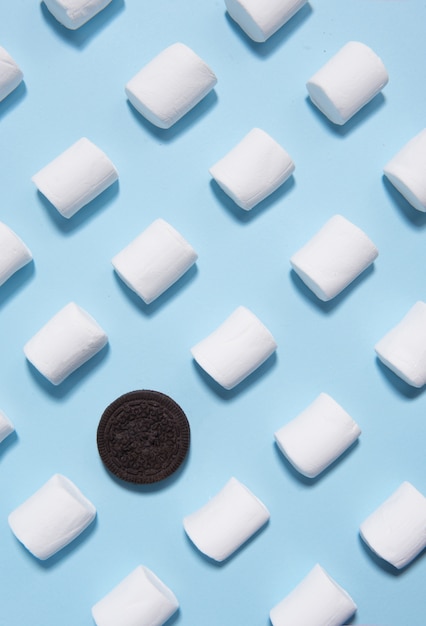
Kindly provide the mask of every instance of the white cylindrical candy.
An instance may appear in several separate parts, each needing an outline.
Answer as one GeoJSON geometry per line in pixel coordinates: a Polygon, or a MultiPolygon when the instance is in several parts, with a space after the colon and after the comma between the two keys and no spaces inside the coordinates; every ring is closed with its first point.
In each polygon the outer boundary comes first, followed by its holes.
{"type": "Polygon", "coordinates": [[[138,566],[109,593],[92,607],[92,616],[97,626],[162,626],[176,611],[179,607],[178,600],[169,588],[150,570],[144,566],[138,566]]]}
{"type": "Polygon", "coordinates": [[[13,425],[12,423],[6,415],[0,410],[0,443],[9,435],[15,430],[13,425]]]}
{"type": "Polygon", "coordinates": [[[335,215],[324,225],[310,241],[291,257],[290,262],[294,270],[305,284],[309,287],[320,300],[327,301],[335,297],[367,268],[371,265],[378,255],[378,251],[374,244],[361,229],[340,215],[335,215]]]}
{"type": "Polygon", "coordinates": [[[157,298],[173,284],[194,264],[198,257],[197,253],[178,231],[163,219],[157,219],[134,240],[112,259],[113,266],[120,278],[148,304],[157,298]]]}
{"type": "Polygon", "coordinates": [[[426,303],[418,301],[397,325],[386,334],[375,346],[375,351],[378,357],[384,364],[409,385],[419,388],[426,384],[426,303]]]}
{"type": "Polygon", "coordinates": [[[64,26],[69,29],[74,30],[79,28],[92,18],[109,4],[112,0],[43,0],[52,15],[64,26]]]}
{"type": "Polygon", "coordinates": [[[36,558],[43,560],[47,559],[66,546],[85,530],[94,519],[96,515],[96,510],[94,506],[69,479],[62,475],[56,473],[37,491],[10,514],[8,519],[10,527],[17,538],[36,558]]]}
{"type": "Polygon", "coordinates": [[[10,93],[16,89],[23,79],[23,73],[17,64],[14,60],[3,47],[0,47],[0,101],[6,98],[10,93]]]}
{"type": "Polygon", "coordinates": [[[105,332],[89,314],[72,301],[62,309],[25,344],[24,349],[25,356],[35,368],[53,384],[58,385],[68,376],[92,357],[106,345],[108,338],[105,332]]]}
{"type": "Polygon", "coordinates": [[[275,340],[270,332],[252,312],[243,306],[239,306],[215,331],[194,346],[191,350],[192,356],[197,362],[215,381],[226,389],[232,389],[256,369],[273,354],[277,347],[275,340]]]}
{"type": "Polygon", "coordinates": [[[125,86],[125,92],[129,100],[136,110],[155,126],[165,129],[169,128],[179,120],[206,96],[217,83],[217,78],[208,65],[188,47],[181,43],[175,43],[164,50],[140,70],[125,86]]]}
{"type": "Polygon", "coordinates": [[[52,203],[62,216],[69,218],[104,191],[118,179],[118,172],[113,164],[103,151],[86,138],[81,138],[32,177],[33,181],[40,192],[52,203]]]}
{"type": "Polygon", "coordinates": [[[275,433],[275,439],[280,449],[286,457],[297,470],[304,475],[311,478],[315,477],[323,471],[354,443],[361,433],[359,426],[337,402],[327,394],[321,393],[311,404],[294,419],[286,424],[275,433]]]}
{"type": "Polygon", "coordinates": [[[258,128],[254,128],[227,154],[209,169],[210,174],[226,194],[241,208],[247,210],[251,209],[281,186],[293,173],[295,166],[290,156],[270,135],[258,128]]]}
{"type": "Polygon", "coordinates": [[[403,482],[398,489],[361,524],[360,529],[361,537],[378,556],[398,569],[405,567],[426,548],[426,498],[410,482],[403,482]]]}
{"type": "Polygon", "coordinates": [[[225,0],[225,4],[228,12],[231,17],[251,39],[257,42],[264,42],[280,28],[305,4],[307,0],[263,0],[260,2],[257,0],[225,0]]]}
{"type": "Polygon", "coordinates": [[[426,129],[424,129],[408,142],[387,164],[384,168],[384,174],[394,186],[414,208],[420,211],[426,212],[426,129]]]}
{"type": "Polygon", "coordinates": [[[228,558],[269,520],[270,514],[264,504],[240,482],[236,478],[232,477],[221,490],[200,509],[192,514],[185,517],[183,523],[185,531],[191,540],[199,550],[210,558],[220,562],[228,558]]]}
{"type": "Polygon", "coordinates": [[[357,611],[357,606],[347,592],[336,583],[318,563],[301,582],[277,605],[270,612],[270,618],[273,626],[342,626],[357,611]]]}
{"type": "Polygon", "coordinates": [[[23,267],[32,260],[32,255],[30,251],[18,236],[7,226],[0,221],[0,286],[4,283],[17,271],[23,267]]]}
{"type": "Polygon", "coordinates": [[[346,122],[381,91],[389,79],[385,66],[376,53],[363,43],[350,41],[318,71],[307,83],[307,88],[311,100],[326,117],[335,124],[342,125],[346,122]]]}

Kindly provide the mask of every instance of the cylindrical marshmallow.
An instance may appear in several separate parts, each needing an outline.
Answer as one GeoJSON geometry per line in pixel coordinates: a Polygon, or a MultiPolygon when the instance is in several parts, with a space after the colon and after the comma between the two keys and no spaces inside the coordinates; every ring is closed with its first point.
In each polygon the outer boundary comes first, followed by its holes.
{"type": "Polygon", "coordinates": [[[14,427],[12,423],[6,415],[0,410],[0,443],[9,435],[13,432],[14,432],[14,427]]]}
{"type": "Polygon", "coordinates": [[[118,179],[118,172],[113,164],[103,151],[86,138],[81,138],[32,177],[33,181],[40,192],[52,203],[62,216],[69,218],[95,198],[118,179]]]}
{"type": "Polygon", "coordinates": [[[125,86],[125,92],[129,100],[136,110],[155,126],[165,129],[169,128],[179,120],[206,96],[217,83],[217,78],[208,65],[188,47],[181,43],[176,43],[165,49],[139,71],[125,86]]]}
{"type": "Polygon", "coordinates": [[[92,18],[109,4],[112,0],[43,0],[52,15],[64,26],[69,29],[74,30],[79,28],[92,18]]]}
{"type": "Polygon", "coordinates": [[[275,439],[280,449],[286,457],[297,470],[304,475],[311,478],[315,477],[323,471],[354,443],[361,433],[359,426],[337,402],[327,394],[321,393],[311,404],[294,419],[286,424],[275,433],[275,439]]]}
{"type": "Polygon", "coordinates": [[[257,42],[264,42],[280,28],[305,4],[307,0],[263,0],[260,2],[257,0],[225,0],[225,4],[228,12],[231,17],[251,39],[257,42]]]}
{"type": "Polygon", "coordinates": [[[357,611],[357,606],[347,592],[336,583],[318,563],[301,582],[278,604],[270,612],[270,618],[273,626],[342,626],[357,611]]]}
{"type": "Polygon", "coordinates": [[[244,485],[233,476],[221,490],[200,509],[184,518],[183,523],[185,531],[191,540],[199,550],[210,558],[220,562],[228,558],[267,522],[270,516],[269,512],[263,503],[244,485]]]}
{"type": "Polygon", "coordinates": [[[327,301],[335,297],[366,269],[371,265],[378,255],[378,251],[374,244],[361,229],[340,215],[335,215],[321,228],[313,238],[291,257],[290,262],[294,270],[302,280],[320,300],[327,301]]]}
{"type": "Polygon", "coordinates": [[[0,221],[0,286],[5,282],[16,272],[32,260],[32,255],[30,251],[18,236],[7,226],[0,221]]]}
{"type": "Polygon", "coordinates": [[[418,301],[395,327],[388,332],[375,346],[375,351],[378,357],[387,367],[408,384],[420,389],[426,382],[426,303],[418,301]]]}
{"type": "Polygon", "coordinates": [[[178,600],[169,588],[150,570],[144,566],[138,566],[109,593],[92,607],[92,616],[97,626],[162,626],[176,611],[179,607],[178,600]]]}
{"type": "Polygon", "coordinates": [[[340,125],[345,123],[380,92],[389,80],[388,74],[382,61],[375,52],[363,43],[351,41],[341,48],[307,83],[307,87],[310,98],[320,111],[333,123],[340,125]]]}
{"type": "Polygon", "coordinates": [[[239,306],[215,331],[194,346],[191,350],[192,356],[203,369],[218,383],[226,389],[232,389],[256,369],[273,354],[277,347],[275,340],[270,332],[252,312],[243,306],[239,306]]]}
{"type": "Polygon", "coordinates": [[[3,47],[0,47],[0,101],[6,98],[10,93],[16,89],[23,79],[23,73],[17,64],[14,60],[3,47]]]}
{"type": "Polygon", "coordinates": [[[424,129],[408,142],[387,164],[384,168],[384,174],[394,186],[414,208],[420,211],[426,212],[426,129],[424,129]]]}
{"type": "Polygon", "coordinates": [[[135,239],[112,259],[112,263],[116,272],[129,288],[134,291],[148,304],[157,298],[173,284],[194,264],[198,257],[195,251],[179,232],[163,219],[157,219],[135,239]]]}
{"type": "Polygon", "coordinates": [[[378,556],[398,569],[403,568],[426,548],[426,498],[410,482],[403,482],[397,490],[364,521],[360,527],[361,537],[378,556]]]}
{"type": "Polygon", "coordinates": [[[10,514],[8,519],[10,527],[17,538],[36,558],[43,560],[48,559],[71,542],[85,529],[89,526],[96,516],[96,510],[94,506],[69,479],[62,475],[56,473],[37,491],[10,514]]]}
{"type": "Polygon", "coordinates": [[[53,384],[58,385],[73,372],[91,358],[105,346],[108,340],[107,335],[94,319],[84,310],[72,301],[62,309],[25,344],[24,349],[25,356],[35,368],[53,384]]]}
{"type": "Polygon", "coordinates": [[[209,169],[210,174],[226,194],[242,209],[249,210],[275,191],[290,177],[294,170],[295,166],[290,156],[274,139],[261,129],[255,127],[227,154],[209,169]]]}

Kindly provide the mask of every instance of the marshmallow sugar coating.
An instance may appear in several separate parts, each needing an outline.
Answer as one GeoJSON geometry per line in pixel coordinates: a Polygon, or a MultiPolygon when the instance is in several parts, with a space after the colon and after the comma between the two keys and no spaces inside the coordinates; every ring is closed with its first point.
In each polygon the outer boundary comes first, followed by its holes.
{"type": "Polygon", "coordinates": [[[426,497],[421,493],[410,483],[406,481],[360,525],[360,535],[367,544],[378,556],[398,569],[405,567],[426,548],[426,497]]]}
{"type": "Polygon", "coordinates": [[[405,198],[414,208],[422,212],[426,212],[426,129],[424,129],[414,137],[388,162],[384,168],[384,174],[392,184],[405,198]]]}
{"type": "Polygon", "coordinates": [[[318,563],[299,584],[278,604],[270,612],[270,618],[273,626],[342,626],[357,611],[357,606],[347,592],[336,583],[318,563]]]}
{"type": "Polygon", "coordinates": [[[104,152],[89,140],[83,137],[62,153],[33,176],[32,180],[38,189],[55,207],[63,217],[70,218],[82,208],[104,191],[118,179],[118,173],[114,165],[104,152]]]}
{"type": "Polygon", "coordinates": [[[142,68],[125,86],[125,92],[129,101],[141,115],[157,127],[168,129],[179,120],[203,99],[213,88],[217,82],[216,76],[207,64],[187,46],[181,43],[175,43],[162,51],[142,68]]]}
{"type": "Polygon", "coordinates": [[[105,346],[108,341],[107,335],[94,319],[83,309],[72,301],[62,309],[54,316],[24,345],[24,352],[26,357],[36,369],[54,385],[58,385],[105,346]]]}
{"type": "Polygon", "coordinates": [[[269,135],[264,131],[258,128],[254,128],[233,148],[221,159],[209,169],[211,176],[227,195],[242,209],[250,210],[280,187],[293,173],[295,166],[289,154],[269,135]]]}
{"type": "Polygon", "coordinates": [[[229,15],[254,42],[264,42],[285,24],[302,6],[306,4],[307,0],[263,0],[260,2],[257,0],[225,0],[225,4],[229,15]]]}
{"type": "Polygon", "coordinates": [[[350,41],[344,46],[319,70],[309,79],[306,85],[311,101],[330,121],[338,125],[344,124],[379,93],[387,83],[389,79],[387,71],[382,61],[374,51],[362,42],[350,41]]]}
{"type": "Polygon", "coordinates": [[[157,298],[181,277],[197,260],[198,255],[189,243],[168,223],[162,219],[157,219],[126,247],[112,259],[113,267],[122,280],[148,304],[157,298]]]}
{"type": "Polygon", "coordinates": [[[0,443],[15,430],[13,425],[12,423],[6,415],[0,410],[0,443]]]}
{"type": "Polygon", "coordinates": [[[213,560],[220,562],[228,558],[253,535],[269,520],[270,515],[265,505],[243,484],[233,476],[218,493],[213,497],[200,509],[184,518],[183,523],[185,531],[190,539],[201,552],[213,560]]]}
{"type": "Polygon", "coordinates": [[[420,388],[426,384],[426,303],[418,301],[395,327],[390,330],[375,346],[375,351],[380,361],[404,381],[413,387],[420,388]]]}
{"type": "Polygon", "coordinates": [[[27,264],[32,260],[32,255],[30,251],[18,236],[7,226],[0,221],[0,286],[4,284],[12,275],[27,264]]]}
{"type": "Polygon", "coordinates": [[[277,347],[275,340],[270,332],[256,316],[247,307],[239,306],[215,331],[195,345],[191,350],[192,356],[196,361],[215,381],[226,389],[231,389],[241,382],[254,371],[273,354],[277,347]]]}
{"type": "Polygon", "coordinates": [[[71,542],[87,528],[96,516],[96,510],[94,506],[81,492],[71,480],[60,474],[55,474],[37,491],[19,506],[9,515],[8,520],[11,529],[19,541],[36,557],[41,560],[48,559],[71,542]]]}
{"type": "Polygon", "coordinates": [[[109,4],[112,0],[43,0],[50,13],[55,17],[57,21],[67,28],[73,30],[77,29],[86,23],[109,4]]]}
{"type": "Polygon", "coordinates": [[[375,245],[361,229],[342,216],[335,214],[316,234],[313,238],[291,257],[290,262],[294,270],[302,280],[320,300],[327,301],[335,297],[366,269],[371,265],[378,255],[378,251],[375,245]]]}
{"type": "Polygon", "coordinates": [[[15,61],[3,47],[0,47],[0,102],[3,100],[19,86],[23,78],[23,73],[15,61]]]}
{"type": "Polygon", "coordinates": [[[127,576],[111,591],[92,607],[92,616],[97,626],[162,626],[176,611],[179,607],[178,600],[170,589],[147,567],[140,565],[127,576]]]}
{"type": "Polygon", "coordinates": [[[345,410],[332,398],[327,394],[321,393],[308,407],[294,419],[286,424],[275,433],[276,442],[281,451],[297,470],[307,477],[314,478],[322,472],[356,441],[361,432],[360,428],[345,410]]]}

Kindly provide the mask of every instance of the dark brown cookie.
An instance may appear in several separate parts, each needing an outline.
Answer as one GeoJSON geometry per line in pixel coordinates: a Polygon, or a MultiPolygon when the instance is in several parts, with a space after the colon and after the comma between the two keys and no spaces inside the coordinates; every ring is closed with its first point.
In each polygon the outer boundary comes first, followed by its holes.
{"type": "Polygon", "coordinates": [[[190,441],[190,427],[185,414],[179,405],[168,396],[160,392],[147,390],[140,390],[127,393],[119,397],[106,408],[99,423],[97,433],[97,444],[100,457],[107,468],[115,475],[124,481],[141,484],[147,484],[161,481],[176,471],[186,457],[190,441]]]}

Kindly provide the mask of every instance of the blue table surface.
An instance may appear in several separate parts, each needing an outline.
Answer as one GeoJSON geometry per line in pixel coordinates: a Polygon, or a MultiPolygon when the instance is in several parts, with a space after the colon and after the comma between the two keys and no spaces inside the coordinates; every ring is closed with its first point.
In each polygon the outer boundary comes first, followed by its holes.
{"type": "Polygon", "coordinates": [[[140,563],[152,569],[179,598],[180,610],[169,623],[210,626],[268,625],[270,611],[318,562],[353,598],[359,608],[351,623],[381,626],[423,626],[426,622],[426,559],[423,553],[400,574],[376,561],[359,538],[359,524],[406,479],[425,494],[426,393],[407,386],[377,361],[373,346],[419,300],[425,299],[426,215],[412,209],[382,176],[383,165],[411,138],[426,126],[426,1],[417,0],[313,0],[265,44],[253,44],[227,15],[223,0],[116,0],[78,32],[64,30],[37,0],[1,1],[0,41],[24,71],[24,82],[0,105],[1,179],[0,220],[9,225],[29,246],[35,259],[0,288],[0,406],[17,428],[0,446],[0,626],[90,626],[91,607],[140,563]],[[150,487],[123,485],[104,469],[96,448],[96,428],[103,410],[117,396],[134,389],[156,389],[171,396],[182,406],[191,424],[191,449],[185,464],[171,479],[150,487]],[[124,84],[151,58],[177,40],[185,43],[207,62],[219,78],[215,89],[188,115],[168,131],[157,129],[137,114],[125,97],[124,84]],[[97,507],[97,521],[75,541],[47,562],[40,562],[24,549],[9,529],[7,515],[58,471],[70,478],[97,507]],[[364,229],[380,250],[374,265],[333,301],[321,304],[290,270],[289,257],[337,212],[364,229]],[[323,390],[335,398],[362,427],[359,443],[317,480],[304,480],[283,460],[272,434],[301,411],[323,390]],[[391,80],[384,91],[343,127],[335,127],[309,103],[305,84],[311,75],[349,40],[360,40],[374,49],[385,62],[391,80]],[[220,489],[234,475],[265,503],[272,514],[268,525],[224,564],[211,563],[187,540],[181,521],[220,489]],[[110,259],[157,217],[167,219],[200,254],[196,265],[164,295],[147,307],[114,274],[110,259]],[[255,126],[267,131],[290,153],[297,167],[291,180],[249,213],[239,209],[211,180],[208,169],[255,126]],[[217,327],[239,304],[250,308],[271,331],[279,345],[275,355],[233,391],[225,392],[192,361],[190,348],[217,327]],[[24,359],[23,344],[71,299],[88,311],[108,333],[110,345],[58,387],[53,387],[24,359]],[[30,176],[84,135],[109,155],[120,173],[119,182],[67,221],[36,190],[30,176]]]}

